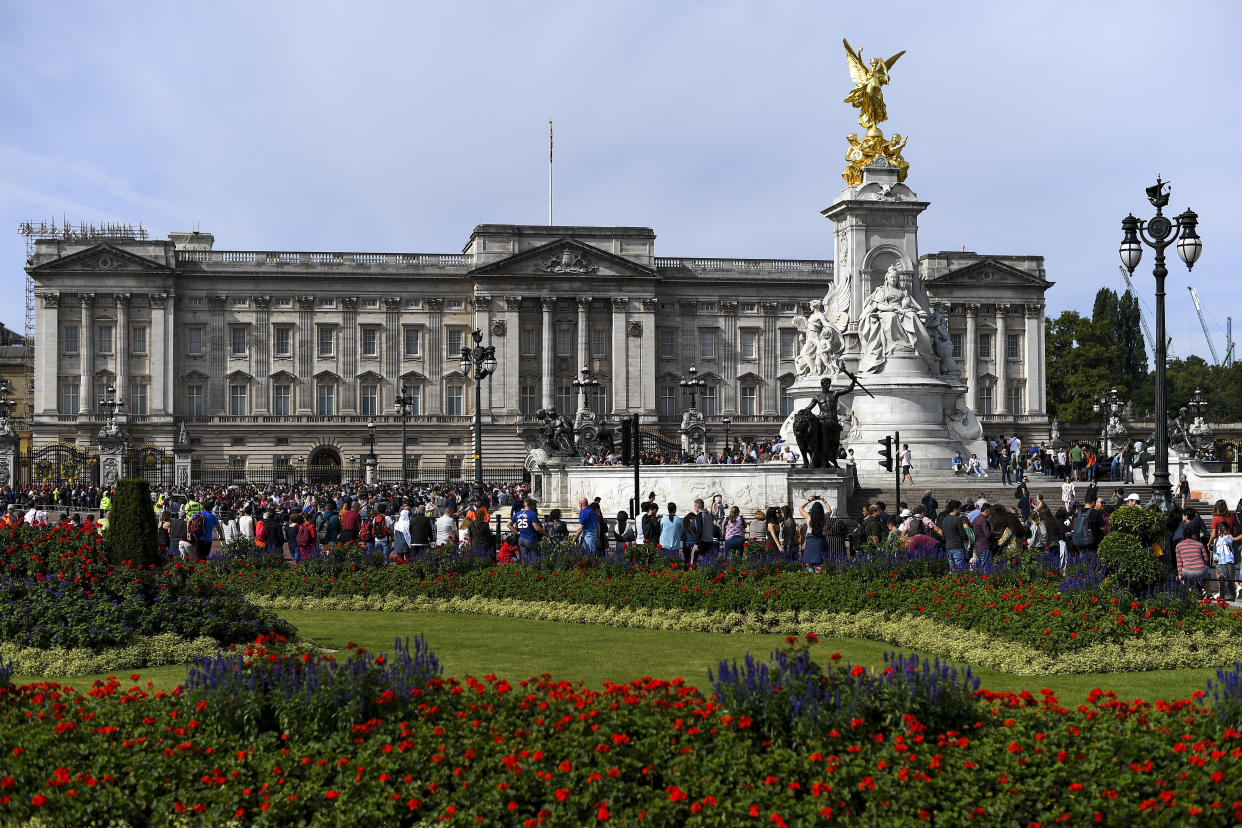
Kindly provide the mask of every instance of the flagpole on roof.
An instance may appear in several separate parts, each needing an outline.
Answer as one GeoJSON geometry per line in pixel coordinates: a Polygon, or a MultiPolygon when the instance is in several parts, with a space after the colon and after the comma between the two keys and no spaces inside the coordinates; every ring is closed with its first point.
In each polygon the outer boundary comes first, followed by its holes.
{"type": "Polygon", "coordinates": [[[549,118],[549,155],[548,178],[548,224],[550,227],[553,223],[553,192],[552,188],[553,184],[552,172],[553,154],[553,122],[549,118]]]}

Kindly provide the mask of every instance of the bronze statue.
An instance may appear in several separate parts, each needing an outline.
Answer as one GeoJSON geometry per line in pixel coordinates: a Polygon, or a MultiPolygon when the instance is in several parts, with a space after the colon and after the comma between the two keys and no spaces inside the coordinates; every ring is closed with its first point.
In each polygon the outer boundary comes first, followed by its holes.
{"type": "Polygon", "coordinates": [[[886,60],[871,58],[869,67],[864,63],[861,54],[862,50],[854,51],[848,41],[843,39],[850,74],[855,86],[844,100],[860,110],[859,123],[870,130],[888,118],[881,87],[890,81],[889,71],[901,56],[905,54],[905,49],[886,60]]]}
{"type": "Polygon", "coordinates": [[[536,413],[536,418],[541,422],[539,447],[551,455],[575,456],[577,452],[575,448],[574,433],[572,424],[554,408],[548,409],[539,409],[536,413]]]}
{"type": "MultiPolygon", "coordinates": [[[[819,410],[817,421],[818,429],[811,432],[815,437],[807,441],[811,450],[810,468],[840,468],[837,461],[841,448],[841,439],[842,427],[837,409],[839,398],[850,393],[860,385],[857,377],[847,371],[846,375],[851,377],[851,384],[840,391],[831,391],[831,377],[823,377],[820,382],[821,390],[802,411],[806,411],[809,416],[817,406],[819,410]]],[[[797,416],[795,416],[794,430],[797,437],[799,424],[797,416]]],[[[799,447],[802,448],[802,440],[799,438],[799,447]]],[[[804,461],[807,453],[804,449],[804,461]]]]}

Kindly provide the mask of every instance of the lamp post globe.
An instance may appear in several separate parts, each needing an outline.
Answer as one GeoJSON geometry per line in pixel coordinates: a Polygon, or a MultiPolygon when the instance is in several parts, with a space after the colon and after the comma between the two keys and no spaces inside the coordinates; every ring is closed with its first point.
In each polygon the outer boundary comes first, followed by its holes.
{"type": "Polygon", "coordinates": [[[1168,405],[1166,391],[1167,346],[1165,300],[1165,282],[1168,272],[1165,262],[1165,250],[1176,243],[1178,254],[1190,271],[1202,253],[1202,243],[1197,233],[1197,214],[1188,209],[1172,219],[1162,213],[1170,201],[1169,184],[1158,176],[1155,184],[1146,188],[1147,197],[1157,214],[1144,222],[1130,214],[1121,221],[1123,236],[1119,250],[1122,263],[1131,275],[1141,261],[1144,244],[1155,251],[1153,271],[1156,301],[1155,360],[1155,466],[1151,489],[1152,502],[1165,512],[1172,508],[1172,498],[1168,461],[1168,405]]]}

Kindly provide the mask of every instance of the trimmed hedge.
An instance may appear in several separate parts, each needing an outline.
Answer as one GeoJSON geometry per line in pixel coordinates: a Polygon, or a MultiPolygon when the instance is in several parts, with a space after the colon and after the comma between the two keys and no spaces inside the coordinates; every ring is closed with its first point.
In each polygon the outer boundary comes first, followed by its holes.
{"type": "Polygon", "coordinates": [[[109,560],[116,565],[127,560],[142,566],[166,564],[167,560],[159,551],[157,525],[150,496],[149,483],[144,479],[123,478],[117,481],[112,510],[109,514],[105,540],[109,560]]]}

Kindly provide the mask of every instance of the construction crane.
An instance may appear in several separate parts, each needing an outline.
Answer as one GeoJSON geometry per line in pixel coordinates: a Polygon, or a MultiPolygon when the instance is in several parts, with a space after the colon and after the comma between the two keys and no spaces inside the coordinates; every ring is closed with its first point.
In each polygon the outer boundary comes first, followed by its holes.
{"type": "Polygon", "coordinates": [[[1221,363],[1209,330],[1207,322],[1196,291],[1193,286],[1188,285],[1188,289],[1192,298],[1204,334],[1213,359],[1213,364],[1219,366],[1221,363]]]}
{"type": "MultiPolygon", "coordinates": [[[[1124,266],[1118,266],[1127,287],[1127,292],[1134,297],[1139,309],[1141,326],[1147,341],[1151,346],[1154,352],[1156,341],[1149,325],[1146,310],[1133,286],[1129,273],[1124,266]]],[[[1173,356],[1171,346],[1171,336],[1166,342],[1166,358],[1170,360],[1173,356]]]]}

